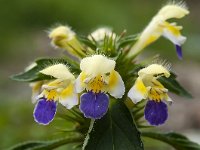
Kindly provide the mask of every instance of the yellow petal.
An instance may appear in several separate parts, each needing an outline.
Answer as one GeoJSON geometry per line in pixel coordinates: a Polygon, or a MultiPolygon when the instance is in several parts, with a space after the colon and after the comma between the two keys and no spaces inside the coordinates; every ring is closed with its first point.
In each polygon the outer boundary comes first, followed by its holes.
{"type": "Polygon", "coordinates": [[[85,84],[85,86],[88,91],[93,91],[95,93],[104,92],[106,89],[105,88],[107,85],[104,80],[103,76],[101,75],[97,75],[99,76],[96,76],[92,78],[87,78],[83,81],[85,84]]]}
{"type": "Polygon", "coordinates": [[[182,36],[180,32],[180,31],[182,28],[182,27],[174,25],[175,24],[171,24],[166,22],[164,24],[163,36],[168,39],[173,43],[176,45],[182,46],[181,45],[186,41],[186,37],[182,36]]]}
{"type": "Polygon", "coordinates": [[[135,82],[134,86],[130,89],[128,93],[128,97],[134,102],[132,103],[136,103],[135,104],[139,102],[143,99],[146,99],[148,92],[148,91],[143,82],[140,78],[139,76],[135,82]]]}
{"type": "Polygon", "coordinates": [[[132,103],[137,103],[143,99],[145,99],[147,97],[148,91],[148,90],[145,86],[143,82],[139,76],[135,82],[134,86],[130,89],[128,93],[128,97],[134,102],[132,103]]]}
{"type": "Polygon", "coordinates": [[[48,100],[52,100],[57,101],[59,98],[59,94],[55,89],[51,90],[48,90],[44,89],[40,95],[37,97],[40,98],[44,97],[48,100]]]}
{"type": "Polygon", "coordinates": [[[75,92],[75,90],[73,84],[70,84],[69,86],[62,91],[60,95],[60,99],[59,102],[68,109],[70,109],[74,106],[78,104],[78,96],[75,92]]]}

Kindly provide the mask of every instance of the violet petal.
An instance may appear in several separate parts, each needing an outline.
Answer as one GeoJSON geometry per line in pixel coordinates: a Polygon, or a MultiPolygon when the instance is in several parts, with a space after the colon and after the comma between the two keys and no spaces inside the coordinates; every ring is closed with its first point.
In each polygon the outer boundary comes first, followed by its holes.
{"type": "Polygon", "coordinates": [[[105,115],[108,109],[109,101],[109,96],[104,93],[94,93],[90,91],[90,92],[85,93],[81,96],[80,101],[81,99],[80,104],[80,108],[81,112],[83,112],[85,117],[87,118],[98,119],[99,119],[105,115]]]}
{"type": "Polygon", "coordinates": [[[151,125],[157,126],[163,124],[164,124],[168,117],[168,113],[167,106],[164,102],[160,101],[162,102],[157,102],[153,100],[148,100],[147,104],[146,104],[144,112],[145,118],[151,125]]]}
{"type": "Polygon", "coordinates": [[[53,119],[55,115],[56,111],[56,109],[57,105],[55,101],[49,101],[48,99],[48,101],[44,98],[43,98],[39,100],[35,107],[33,115],[36,122],[40,124],[46,125],[50,123],[53,119]]]}
{"type": "Polygon", "coordinates": [[[182,50],[181,46],[177,45],[174,46],[176,46],[176,50],[178,58],[181,59],[183,58],[182,50]]]}

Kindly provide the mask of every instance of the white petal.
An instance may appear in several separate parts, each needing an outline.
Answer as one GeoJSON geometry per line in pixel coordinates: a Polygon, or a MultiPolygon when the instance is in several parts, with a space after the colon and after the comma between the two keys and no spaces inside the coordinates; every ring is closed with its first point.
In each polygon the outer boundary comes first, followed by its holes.
{"type": "Polygon", "coordinates": [[[110,74],[110,78],[108,83],[109,85],[108,91],[110,94],[111,95],[116,98],[122,98],[123,94],[124,96],[125,88],[124,83],[119,73],[113,70],[110,74]]]}
{"type": "Polygon", "coordinates": [[[63,79],[68,80],[66,79],[73,80],[74,80],[74,76],[73,75],[69,70],[66,65],[62,64],[55,64],[57,65],[53,65],[46,68],[40,71],[40,73],[47,75],[53,76],[54,77],[58,79],[63,79]]]}
{"type": "Polygon", "coordinates": [[[114,70],[116,62],[115,61],[108,58],[102,55],[94,55],[90,57],[86,57],[81,60],[80,67],[82,71],[88,75],[93,76],[95,76],[111,72],[113,70],[114,70]]]}
{"type": "MultiPolygon", "coordinates": [[[[34,105],[38,100],[39,93],[32,93],[31,100],[34,105]]],[[[40,98],[41,98],[41,97],[40,96],[40,98]]]]}
{"type": "Polygon", "coordinates": [[[112,35],[113,39],[116,38],[116,34],[112,32],[113,31],[109,28],[105,27],[101,28],[100,28],[91,33],[92,34],[87,37],[91,40],[95,39],[97,41],[101,41],[106,37],[104,36],[108,36],[110,38],[112,35]]]}
{"type": "Polygon", "coordinates": [[[172,106],[173,101],[168,95],[167,98],[168,99],[166,99],[170,106],[171,104],[172,106]]]}
{"type": "Polygon", "coordinates": [[[135,104],[139,102],[146,97],[136,89],[134,85],[129,91],[128,93],[128,97],[134,102],[132,103],[136,103],[135,104]]]}
{"type": "Polygon", "coordinates": [[[146,99],[148,91],[148,90],[144,85],[141,79],[140,80],[139,76],[135,83],[133,87],[129,90],[128,95],[128,97],[134,102],[132,103],[137,103],[143,99],[146,99]]]}
{"type": "Polygon", "coordinates": [[[78,95],[74,93],[72,96],[68,97],[65,98],[67,99],[61,99],[59,102],[68,109],[70,109],[76,105],[78,105],[78,95]]]}
{"type": "Polygon", "coordinates": [[[166,5],[160,9],[160,10],[157,15],[158,16],[162,16],[164,20],[166,20],[172,18],[181,18],[190,13],[189,12],[187,9],[186,5],[183,3],[178,4],[174,3],[175,4],[170,4],[166,5]]]}
{"type": "Polygon", "coordinates": [[[36,98],[37,100],[44,97],[46,98],[47,97],[44,93],[44,90],[43,92],[39,94],[36,98]]]}
{"type": "Polygon", "coordinates": [[[169,30],[168,29],[164,29],[163,32],[163,36],[169,40],[176,45],[182,46],[180,45],[184,44],[185,40],[186,42],[186,37],[182,36],[181,34],[177,35],[176,35],[169,30]]]}
{"type": "Polygon", "coordinates": [[[78,104],[79,100],[78,102],[78,96],[75,92],[74,86],[72,85],[70,85],[70,86],[63,90],[60,96],[60,98],[59,102],[68,109],[70,109],[74,106],[78,104]]]}
{"type": "Polygon", "coordinates": [[[76,93],[81,93],[84,89],[83,83],[84,75],[82,72],[75,81],[75,89],[76,93]]]}

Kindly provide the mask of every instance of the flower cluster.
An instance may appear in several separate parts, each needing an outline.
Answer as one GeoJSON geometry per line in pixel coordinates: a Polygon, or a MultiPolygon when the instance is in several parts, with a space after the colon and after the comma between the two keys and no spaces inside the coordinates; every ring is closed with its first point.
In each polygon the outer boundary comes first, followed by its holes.
{"type": "Polygon", "coordinates": [[[168,66],[156,63],[144,66],[137,72],[133,72],[135,65],[132,60],[136,56],[146,47],[153,42],[155,42],[159,37],[163,36],[175,44],[177,52],[179,58],[182,58],[181,45],[185,42],[186,38],[180,34],[181,26],[177,26],[176,23],[170,23],[166,20],[173,18],[181,18],[189,13],[189,12],[184,4],[169,4],[160,9],[159,11],[144,30],[138,37],[136,42],[129,45],[122,46],[125,39],[122,34],[119,36],[108,28],[104,28],[98,29],[86,37],[84,40],[79,37],[67,26],[59,26],[49,32],[49,37],[54,47],[67,50],[69,54],[75,56],[78,73],[71,70],[71,66],[66,63],[56,62],[40,69],[36,74],[51,77],[46,79],[38,78],[31,83],[33,94],[32,98],[34,103],[36,103],[33,115],[36,122],[45,125],[49,124],[53,119],[56,113],[58,103],[62,104],[67,109],[71,109],[75,106],[79,106],[80,111],[87,118],[96,119],[100,119],[105,115],[109,108],[110,99],[115,99],[123,102],[129,99],[135,104],[143,100],[147,100],[143,115],[150,125],[158,126],[162,124],[167,120],[168,116],[167,102],[171,103],[172,101],[168,95],[168,89],[159,81],[160,77],[169,78],[171,73],[168,66]],[[128,77],[132,78],[129,83],[128,77]]]}
{"type": "Polygon", "coordinates": [[[47,67],[39,72],[45,75],[49,75],[55,78],[55,79],[42,85],[41,82],[37,82],[32,85],[34,91],[33,95],[35,95],[41,91],[37,98],[38,100],[34,111],[34,115],[35,121],[41,124],[47,124],[52,121],[55,115],[57,102],[59,102],[68,109],[71,109],[73,106],[78,105],[78,94],[85,90],[87,91],[81,95],[80,100],[80,109],[84,114],[84,116],[88,118],[99,119],[107,112],[109,103],[109,96],[105,93],[108,93],[112,96],[116,98],[121,98],[124,94],[125,90],[124,83],[121,77],[118,72],[114,70],[115,68],[115,61],[108,58],[102,55],[92,55],[94,56],[87,57],[81,60],[80,67],[82,71],[76,80],[74,76],[64,64],[57,64],[47,67]]]}

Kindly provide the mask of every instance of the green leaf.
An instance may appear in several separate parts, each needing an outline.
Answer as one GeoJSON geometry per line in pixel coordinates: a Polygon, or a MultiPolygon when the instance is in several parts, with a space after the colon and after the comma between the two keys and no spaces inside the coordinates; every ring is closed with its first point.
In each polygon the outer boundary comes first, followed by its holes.
{"type": "Polygon", "coordinates": [[[79,72],[79,66],[76,65],[75,62],[72,62],[73,60],[72,61],[69,57],[66,61],[66,59],[59,59],[43,58],[44,59],[39,59],[35,61],[36,65],[28,70],[24,72],[20,73],[16,75],[11,76],[12,79],[17,81],[30,82],[43,80],[48,79],[53,79],[53,77],[49,76],[39,73],[39,71],[40,71],[46,67],[55,64],[62,63],[68,66],[69,66],[70,71],[72,71],[72,73],[76,73],[79,72]],[[71,62],[69,61],[71,60],[71,62]]]}
{"type": "Polygon", "coordinates": [[[109,109],[109,110],[106,115],[102,118],[91,123],[90,129],[83,147],[84,150],[143,150],[143,144],[140,138],[140,134],[135,125],[132,118],[131,114],[123,102],[119,100],[113,100],[112,106],[109,109]]]}
{"type": "Polygon", "coordinates": [[[118,41],[119,43],[119,47],[122,48],[128,45],[130,45],[134,43],[134,40],[135,42],[138,38],[138,34],[134,35],[130,35],[122,38],[118,41]]]}
{"type": "Polygon", "coordinates": [[[188,98],[192,98],[192,95],[179,84],[176,79],[176,74],[175,76],[172,72],[171,75],[169,78],[163,77],[159,78],[158,80],[170,91],[178,95],[183,96],[188,98]]]}
{"type": "Polygon", "coordinates": [[[78,39],[87,46],[91,48],[92,50],[96,50],[97,46],[95,45],[94,41],[92,41],[86,37],[84,36],[79,36],[78,39]]]}
{"type": "Polygon", "coordinates": [[[9,149],[10,150],[24,150],[34,147],[41,145],[45,144],[44,143],[40,141],[27,141],[29,142],[25,142],[18,144],[15,146],[9,149]]]}
{"type": "Polygon", "coordinates": [[[148,137],[154,139],[167,143],[172,146],[177,150],[200,150],[200,145],[198,145],[198,144],[191,141],[186,137],[180,134],[176,133],[164,133],[148,132],[142,132],[142,136],[144,137],[148,137]]]}
{"type": "Polygon", "coordinates": [[[79,136],[75,135],[77,136],[65,137],[67,138],[58,139],[50,141],[30,141],[19,144],[9,149],[10,150],[48,150],[56,148],[67,144],[74,143],[81,143],[83,141],[83,137],[81,136],[79,136]]]}

